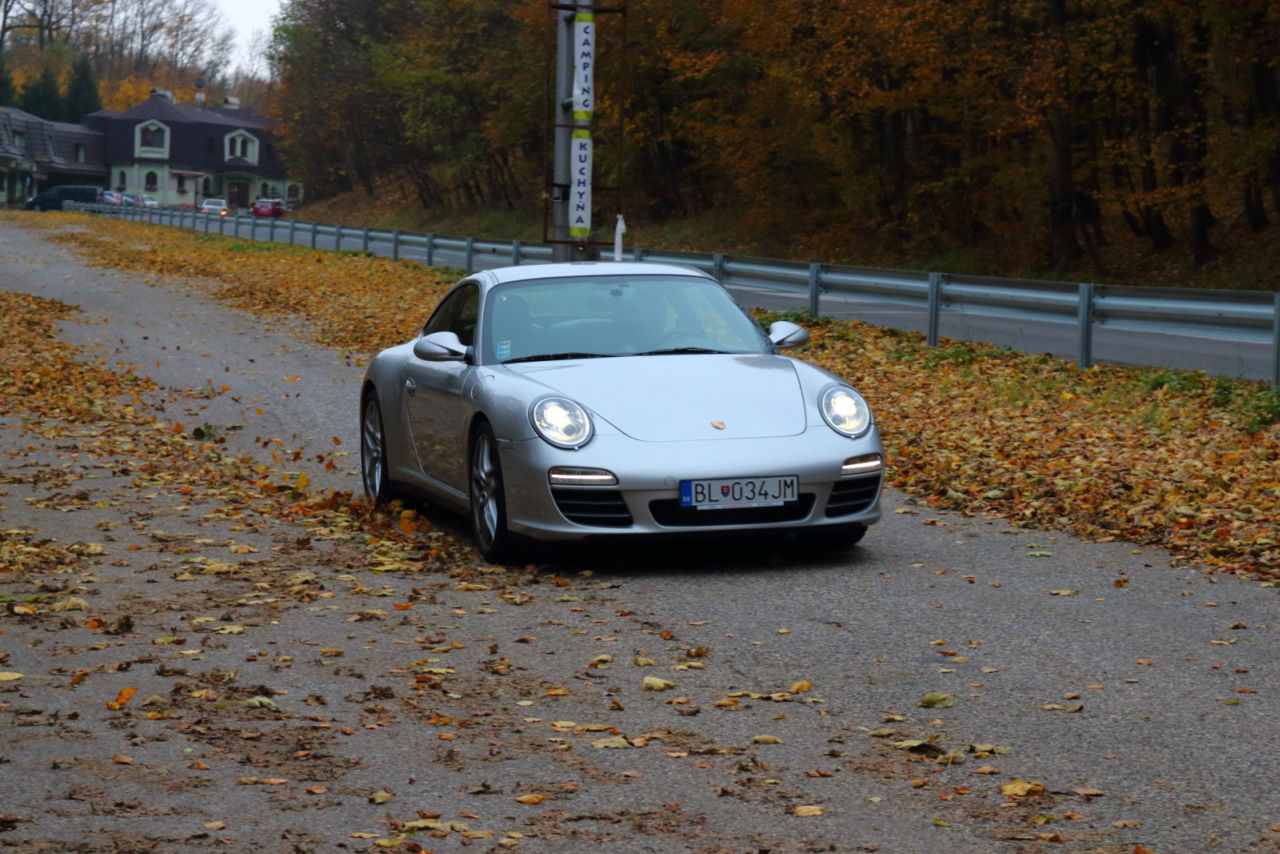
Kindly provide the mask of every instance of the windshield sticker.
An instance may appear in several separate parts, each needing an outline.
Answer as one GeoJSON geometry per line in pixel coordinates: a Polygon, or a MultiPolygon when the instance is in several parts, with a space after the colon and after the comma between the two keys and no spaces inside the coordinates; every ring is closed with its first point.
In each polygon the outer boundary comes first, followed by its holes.
{"type": "Polygon", "coordinates": [[[504,361],[510,358],[511,354],[511,342],[508,340],[505,340],[497,342],[497,358],[504,361]]]}

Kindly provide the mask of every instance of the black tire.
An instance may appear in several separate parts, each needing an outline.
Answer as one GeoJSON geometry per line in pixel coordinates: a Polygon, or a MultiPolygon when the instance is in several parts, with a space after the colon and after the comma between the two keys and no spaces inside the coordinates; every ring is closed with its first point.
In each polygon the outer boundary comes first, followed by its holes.
{"type": "Polygon", "coordinates": [[[508,531],[503,481],[497,443],[489,424],[481,422],[474,430],[469,465],[469,491],[473,534],[479,551],[486,560],[492,563],[501,563],[512,557],[511,537],[508,531]]]}
{"type": "Polygon", "coordinates": [[[366,496],[375,504],[389,503],[399,497],[399,493],[390,477],[387,459],[386,437],[379,403],[376,393],[371,392],[365,396],[361,409],[360,438],[362,482],[366,496]]]}
{"type": "Polygon", "coordinates": [[[801,535],[809,542],[820,549],[846,549],[851,548],[861,541],[868,531],[867,525],[856,524],[846,526],[820,529],[807,535],[801,535]]]}

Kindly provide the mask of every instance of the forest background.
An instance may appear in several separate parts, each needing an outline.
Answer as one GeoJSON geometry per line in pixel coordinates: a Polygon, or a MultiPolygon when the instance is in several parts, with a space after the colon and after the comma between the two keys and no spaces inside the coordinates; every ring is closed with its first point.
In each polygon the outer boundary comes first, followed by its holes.
{"type": "MultiPolygon", "coordinates": [[[[646,245],[882,266],[1147,284],[1280,290],[1280,0],[625,0],[601,0],[598,12],[597,187],[596,223],[611,235],[615,209],[625,213],[634,239],[646,245]]],[[[271,116],[290,170],[342,222],[447,231],[447,223],[473,222],[501,237],[540,238],[547,194],[554,11],[548,0],[286,0],[258,69],[230,69],[230,42],[208,0],[0,0],[5,12],[0,95],[16,102],[48,73],[69,102],[77,66],[88,65],[103,107],[125,110],[158,84],[186,100],[200,76],[213,97],[232,93],[271,116]]]]}

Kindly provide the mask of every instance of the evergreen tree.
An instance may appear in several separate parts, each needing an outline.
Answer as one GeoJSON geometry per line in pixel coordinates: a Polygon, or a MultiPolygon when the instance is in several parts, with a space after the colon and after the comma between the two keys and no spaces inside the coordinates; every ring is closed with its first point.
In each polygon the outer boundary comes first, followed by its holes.
{"type": "Polygon", "coordinates": [[[59,121],[63,119],[63,100],[59,91],[56,76],[51,68],[46,68],[38,78],[24,86],[18,105],[20,109],[31,114],[48,120],[59,121]]]}
{"type": "Polygon", "coordinates": [[[0,107],[5,106],[12,106],[16,99],[16,95],[14,83],[12,77],[4,63],[3,55],[0,55],[0,107]]]}
{"type": "Polygon", "coordinates": [[[69,83],[64,109],[64,120],[73,123],[79,122],[83,116],[100,110],[102,106],[95,77],[87,57],[81,56],[74,65],[69,83]]]}

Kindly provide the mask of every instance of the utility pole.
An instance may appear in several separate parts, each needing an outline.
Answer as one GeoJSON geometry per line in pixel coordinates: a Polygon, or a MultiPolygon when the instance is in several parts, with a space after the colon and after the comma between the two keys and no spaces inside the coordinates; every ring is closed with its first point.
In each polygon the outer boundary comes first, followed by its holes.
{"type": "Polygon", "coordinates": [[[573,3],[553,3],[557,15],[556,98],[554,114],[554,151],[552,216],[553,261],[583,260],[595,254],[590,244],[593,168],[592,118],[595,100],[595,49],[597,41],[593,0],[577,0],[573,3]]]}

